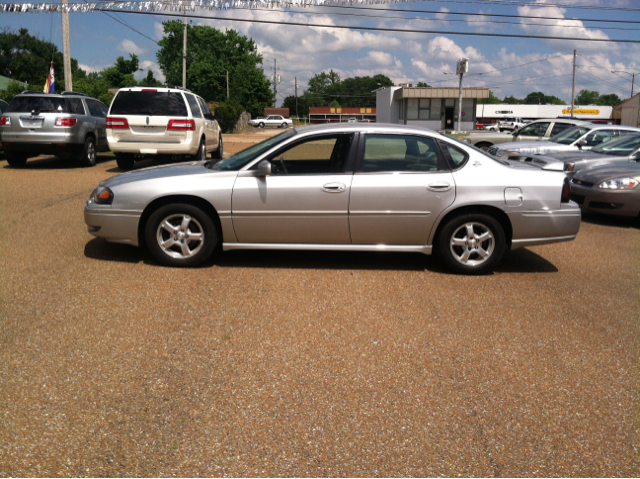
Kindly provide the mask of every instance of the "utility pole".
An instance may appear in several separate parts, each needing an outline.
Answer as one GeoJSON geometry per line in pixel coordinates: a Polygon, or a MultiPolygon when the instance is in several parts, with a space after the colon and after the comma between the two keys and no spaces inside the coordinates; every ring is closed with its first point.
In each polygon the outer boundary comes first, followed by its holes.
{"type": "Polygon", "coordinates": [[[187,12],[185,7],[184,14],[184,21],[183,44],[183,51],[182,74],[182,87],[186,89],[186,69],[187,47],[187,16],[186,14],[187,12]]]}
{"type": "Polygon", "coordinates": [[[468,68],[469,58],[460,58],[457,64],[457,69],[456,73],[460,76],[459,86],[458,109],[458,114],[457,131],[462,131],[461,127],[462,115],[462,95],[463,79],[464,73],[468,72],[468,68]]]}
{"type": "Polygon", "coordinates": [[[229,100],[229,73],[227,70],[226,75],[227,93],[227,100],[229,100]]]}
{"type": "Polygon", "coordinates": [[[295,93],[295,102],[296,114],[296,118],[299,118],[298,111],[298,88],[297,77],[294,77],[295,93]]]}
{"type": "Polygon", "coordinates": [[[631,95],[632,98],[634,95],[634,89],[635,75],[640,73],[640,72],[636,72],[620,71],[611,71],[611,73],[623,73],[628,74],[632,76],[631,95]]]}
{"type": "Polygon", "coordinates": [[[276,60],[274,57],[274,66],[273,81],[274,101],[274,105],[273,105],[275,108],[277,101],[277,73],[276,60]]]}
{"type": "Polygon", "coordinates": [[[62,0],[63,7],[62,12],[62,22],[63,44],[63,57],[64,69],[65,91],[73,91],[71,67],[70,45],[69,34],[69,13],[68,8],[64,7],[68,4],[68,0],[62,0]]]}
{"type": "Polygon", "coordinates": [[[573,55],[573,74],[572,87],[571,108],[571,112],[570,117],[574,117],[575,95],[575,82],[576,62],[577,50],[574,50],[573,55]]]}

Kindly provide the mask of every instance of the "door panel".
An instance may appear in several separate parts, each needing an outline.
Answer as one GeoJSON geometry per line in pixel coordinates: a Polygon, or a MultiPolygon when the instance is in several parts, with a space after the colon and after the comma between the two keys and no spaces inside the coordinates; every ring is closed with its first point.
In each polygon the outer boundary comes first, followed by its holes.
{"type": "Polygon", "coordinates": [[[239,242],[246,243],[277,243],[350,244],[348,213],[349,193],[353,176],[349,174],[328,174],[326,175],[278,175],[262,177],[238,177],[234,186],[232,200],[232,211],[234,228],[239,242]]]}

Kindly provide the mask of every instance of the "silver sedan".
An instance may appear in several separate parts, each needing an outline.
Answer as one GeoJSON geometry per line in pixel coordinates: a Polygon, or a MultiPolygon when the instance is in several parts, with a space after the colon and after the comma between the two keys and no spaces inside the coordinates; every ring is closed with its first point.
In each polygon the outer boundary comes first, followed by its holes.
{"type": "Polygon", "coordinates": [[[564,174],[519,163],[499,160],[474,147],[426,129],[395,125],[371,124],[329,124],[289,130],[218,162],[193,162],[129,172],[101,182],[85,205],[85,221],[91,234],[114,242],[146,246],[160,263],[171,266],[192,266],[207,260],[219,246],[225,251],[243,249],[275,249],[418,252],[428,254],[437,251],[452,271],[474,275],[491,270],[507,249],[574,240],[580,228],[580,208],[569,200],[569,186],[564,174]]]}

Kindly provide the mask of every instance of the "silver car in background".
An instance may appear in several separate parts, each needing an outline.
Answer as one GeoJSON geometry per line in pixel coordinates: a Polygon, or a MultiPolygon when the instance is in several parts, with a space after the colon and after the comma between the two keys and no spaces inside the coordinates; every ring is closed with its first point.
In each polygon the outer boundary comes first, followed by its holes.
{"type": "Polygon", "coordinates": [[[500,158],[524,161],[536,155],[544,155],[564,151],[588,150],[601,144],[629,134],[639,133],[640,129],[632,127],[584,123],[561,132],[547,141],[541,141],[506,143],[492,147],[487,151],[500,158]]]}
{"type": "Polygon", "coordinates": [[[283,132],[222,161],[194,162],[129,172],[102,182],[85,205],[85,220],[90,234],[120,243],[146,246],[160,263],[172,266],[193,266],[206,260],[220,244],[223,250],[261,249],[421,252],[427,254],[437,251],[452,271],[474,275],[491,270],[508,249],[574,240],[580,228],[580,208],[569,200],[569,185],[564,173],[496,159],[482,151],[431,130],[399,125],[345,123],[303,127],[283,132]]]}

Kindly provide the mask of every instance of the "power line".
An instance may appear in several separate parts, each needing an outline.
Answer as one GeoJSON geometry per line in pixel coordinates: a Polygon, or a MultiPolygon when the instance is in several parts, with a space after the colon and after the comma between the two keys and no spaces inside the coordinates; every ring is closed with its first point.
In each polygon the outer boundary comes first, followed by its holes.
{"type": "MultiPolygon", "coordinates": [[[[592,19],[593,18],[574,18],[568,19],[565,17],[561,17],[526,15],[497,14],[491,13],[463,12],[447,12],[431,10],[401,9],[397,9],[393,8],[383,9],[371,7],[361,6],[356,7],[343,5],[327,5],[318,7],[329,8],[368,10],[386,12],[390,11],[394,12],[427,13],[445,15],[483,16],[491,17],[512,18],[545,19],[543,20],[573,20],[585,22],[617,23],[634,24],[640,24],[640,21],[620,20],[592,19]]],[[[550,4],[538,4],[538,6],[547,6],[550,4]]]]}
{"type": "MultiPolygon", "coordinates": [[[[555,3],[539,3],[510,0],[491,0],[487,1],[477,0],[447,0],[447,3],[481,4],[486,5],[492,4],[503,5],[521,5],[533,7],[545,7],[552,6],[569,8],[580,9],[603,10],[626,11],[640,11],[640,8],[610,7],[604,7],[589,5],[583,5],[555,3]]],[[[442,1],[440,0],[423,0],[426,1],[442,1]]]]}
{"type": "MultiPolygon", "coordinates": [[[[203,19],[249,23],[273,24],[277,25],[298,26],[324,28],[391,32],[404,33],[440,34],[471,36],[514,38],[531,38],[570,41],[600,42],[611,43],[633,43],[640,44],[640,40],[608,39],[600,39],[572,37],[545,36],[535,35],[509,34],[487,33],[463,32],[435,30],[402,29],[394,28],[353,26],[331,25],[294,22],[287,22],[267,20],[241,19],[200,15],[185,15],[190,18],[199,18],[203,19]]],[[[175,14],[165,13],[157,13],[134,11],[121,11],[121,13],[143,15],[177,16],[175,14]]],[[[99,11],[118,12],[119,11],[108,9],[96,9],[99,11]]]]}
{"type": "Polygon", "coordinates": [[[590,76],[599,80],[600,82],[616,88],[620,90],[624,91],[631,90],[627,87],[624,87],[608,81],[601,78],[595,75],[594,75],[583,68],[582,67],[578,67],[578,69],[590,76]]]}
{"type": "MultiPolygon", "coordinates": [[[[438,22],[456,22],[472,24],[479,23],[503,24],[516,25],[538,26],[547,27],[556,27],[560,26],[564,28],[594,29],[607,30],[625,30],[638,31],[638,28],[610,27],[594,27],[574,25],[562,25],[554,24],[532,23],[507,21],[493,20],[468,20],[446,19],[414,17],[374,15],[360,14],[356,13],[320,12],[308,12],[297,10],[288,10],[281,10],[284,12],[311,15],[350,16],[385,19],[397,19],[417,21],[438,22]]],[[[255,8],[251,10],[274,12],[274,9],[255,8]]],[[[471,15],[486,16],[483,14],[473,14],[471,15]]],[[[565,19],[571,21],[574,19],[565,19]]]]}
{"type": "Polygon", "coordinates": [[[520,64],[512,66],[494,70],[486,72],[481,72],[468,74],[467,77],[480,75],[497,72],[515,68],[541,62],[544,61],[563,56],[569,55],[572,53],[563,53],[538,60],[520,64]]]}

